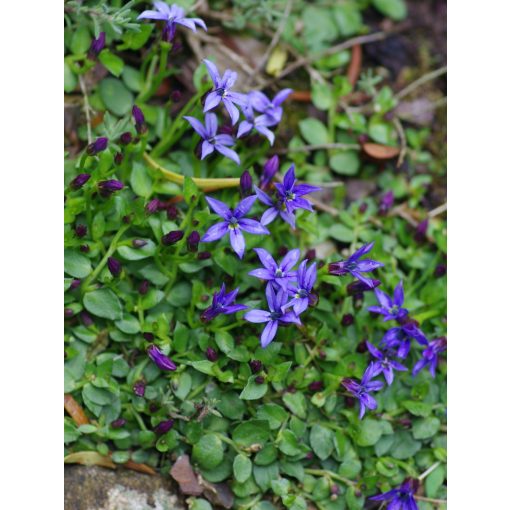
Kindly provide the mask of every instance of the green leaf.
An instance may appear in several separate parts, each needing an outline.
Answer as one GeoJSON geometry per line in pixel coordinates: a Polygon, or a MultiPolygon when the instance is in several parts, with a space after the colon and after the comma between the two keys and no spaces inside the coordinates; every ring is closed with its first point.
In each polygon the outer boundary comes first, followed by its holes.
{"type": "Polygon", "coordinates": [[[317,144],[324,144],[329,142],[329,136],[328,131],[325,125],[320,121],[314,118],[307,118],[299,122],[299,128],[302,135],[305,140],[310,144],[316,145],[317,144]]]}
{"type": "Polygon", "coordinates": [[[285,409],[278,405],[273,403],[269,403],[258,407],[257,412],[257,418],[269,421],[269,426],[271,430],[278,429],[281,425],[287,418],[288,414],[285,409]]]}
{"type": "Polygon", "coordinates": [[[194,498],[189,508],[191,510],[212,510],[212,506],[211,505],[207,500],[199,498],[194,498]]]}
{"type": "Polygon", "coordinates": [[[378,442],[382,434],[382,428],[379,422],[373,419],[365,418],[361,422],[356,439],[356,443],[360,446],[372,446],[378,442]]]}
{"type": "Polygon", "coordinates": [[[435,417],[429,417],[416,420],[413,424],[412,431],[414,439],[425,439],[433,437],[439,430],[441,423],[439,419],[435,417]]]}
{"type": "Polygon", "coordinates": [[[291,412],[297,416],[302,419],[306,419],[306,412],[307,408],[305,396],[300,391],[295,393],[286,393],[283,397],[283,401],[287,407],[291,412]]]}
{"type": "Polygon", "coordinates": [[[269,423],[265,420],[250,420],[239,425],[235,428],[232,434],[233,439],[240,447],[249,447],[254,444],[262,444],[267,441],[270,435],[269,423]]]}
{"type": "Polygon", "coordinates": [[[107,109],[114,113],[115,115],[122,116],[128,113],[132,107],[134,99],[133,95],[126,87],[123,82],[115,78],[106,78],[100,82],[98,89],[101,98],[107,109]]]}
{"type": "Polygon", "coordinates": [[[404,0],[372,0],[373,6],[377,9],[383,14],[397,21],[403,20],[407,15],[407,8],[404,0]]]}
{"type": "Polygon", "coordinates": [[[217,408],[223,416],[232,420],[241,420],[246,410],[246,405],[243,400],[241,400],[236,392],[226,392],[221,395],[221,399],[217,405],[217,408]]]}
{"type": "Polygon", "coordinates": [[[349,243],[354,240],[354,234],[353,230],[338,222],[329,228],[329,235],[333,238],[341,242],[349,243]]]}
{"type": "Polygon", "coordinates": [[[329,160],[330,167],[337,173],[343,175],[355,175],[358,173],[360,166],[360,161],[359,156],[357,152],[352,150],[342,152],[338,153],[331,156],[329,160]]]}
{"type": "Polygon", "coordinates": [[[446,470],[444,466],[440,465],[433,471],[428,475],[425,481],[425,490],[427,497],[435,498],[446,477],[446,470]]]}
{"type": "Polygon", "coordinates": [[[123,314],[122,320],[115,322],[116,327],[123,332],[127,334],[136,334],[140,332],[140,324],[138,320],[135,316],[128,314],[123,314]]]}
{"type": "Polygon", "coordinates": [[[412,457],[420,450],[421,446],[420,442],[414,440],[409,432],[405,431],[397,431],[394,436],[395,436],[395,442],[391,451],[391,455],[395,458],[400,460],[404,460],[412,457]]]}
{"type": "Polygon", "coordinates": [[[302,450],[301,449],[298,439],[294,433],[290,430],[284,430],[281,435],[281,439],[278,445],[278,449],[286,455],[290,456],[294,456],[300,454],[302,450]]]}
{"type": "Polygon", "coordinates": [[[328,110],[332,105],[334,100],[332,92],[330,86],[326,83],[312,82],[312,93],[311,95],[313,104],[320,110],[328,110]]]}
{"type": "Polygon", "coordinates": [[[103,288],[86,293],[83,299],[83,304],[88,311],[96,316],[112,320],[118,320],[122,318],[122,309],[121,304],[117,296],[109,289],[103,288]]]}
{"type": "Polygon", "coordinates": [[[333,432],[329,429],[317,424],[312,426],[310,433],[310,444],[315,454],[322,460],[327,459],[332,453],[334,449],[334,436],[333,432]]]}
{"type": "Polygon", "coordinates": [[[117,253],[123,258],[131,261],[142,260],[152,256],[156,253],[157,247],[152,240],[147,238],[148,239],[143,239],[147,244],[140,248],[135,248],[132,246],[125,245],[117,247],[117,253]]]}
{"type": "Polygon", "coordinates": [[[267,466],[253,466],[253,476],[257,485],[264,491],[268,490],[271,486],[271,481],[278,478],[279,474],[278,464],[276,462],[267,466]]]}
{"type": "Polygon", "coordinates": [[[99,55],[99,60],[104,66],[107,69],[115,76],[120,76],[123,70],[124,66],[124,61],[119,57],[112,53],[107,49],[102,50],[99,55]]]}
{"type": "Polygon", "coordinates": [[[252,468],[252,463],[250,459],[246,455],[242,454],[238,454],[235,458],[233,464],[233,470],[236,480],[242,483],[246,481],[251,476],[252,468]]]}
{"type": "Polygon", "coordinates": [[[404,407],[412,414],[416,416],[426,417],[430,415],[432,411],[432,405],[423,402],[419,402],[408,400],[402,402],[403,407],[404,407]]]}
{"type": "Polygon", "coordinates": [[[149,171],[146,166],[138,162],[134,162],[130,178],[130,182],[133,190],[136,194],[142,197],[147,198],[151,196],[153,188],[153,183],[152,178],[149,171]]]}
{"type": "Polygon", "coordinates": [[[123,40],[124,44],[122,49],[126,49],[137,50],[141,48],[145,45],[149,38],[154,28],[154,24],[139,24],[139,31],[129,30],[131,31],[126,31],[123,35],[123,40]]]}
{"type": "Polygon", "coordinates": [[[183,193],[185,201],[188,205],[197,200],[200,192],[198,188],[195,183],[191,177],[185,176],[184,180],[183,189],[183,193]]]}
{"type": "Polygon", "coordinates": [[[92,269],[90,260],[85,256],[73,250],[69,249],[64,249],[64,269],[66,273],[76,278],[84,278],[90,273],[92,269]]]}
{"type": "Polygon", "coordinates": [[[349,37],[359,33],[363,26],[361,13],[357,4],[353,2],[342,3],[342,4],[334,7],[333,12],[334,18],[340,30],[341,35],[345,37],[349,37]]]}
{"type": "Polygon", "coordinates": [[[72,71],[68,64],[64,61],[64,90],[67,94],[68,93],[72,92],[75,88],[77,84],[78,81],[76,76],[72,71]]]}
{"type": "Polygon", "coordinates": [[[216,467],[222,462],[224,454],[221,440],[215,434],[206,434],[193,446],[192,453],[193,459],[203,468],[208,470],[216,467]]]}
{"type": "Polygon", "coordinates": [[[268,384],[264,383],[260,384],[256,382],[257,375],[252,375],[249,379],[241,394],[240,393],[240,398],[244,400],[256,400],[262,398],[267,392],[268,388],[268,384]]]}
{"type": "Polygon", "coordinates": [[[80,24],[74,31],[70,47],[72,53],[77,55],[83,54],[87,52],[90,46],[92,39],[89,31],[86,25],[80,24]]]}

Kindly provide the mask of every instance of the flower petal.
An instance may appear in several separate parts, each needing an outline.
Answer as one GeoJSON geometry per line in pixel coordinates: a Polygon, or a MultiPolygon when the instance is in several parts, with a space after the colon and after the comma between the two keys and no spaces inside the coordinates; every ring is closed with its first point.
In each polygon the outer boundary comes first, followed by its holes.
{"type": "Polygon", "coordinates": [[[275,207],[271,207],[264,212],[261,218],[261,224],[265,226],[269,224],[275,219],[279,212],[277,208],[275,207]]]}
{"type": "Polygon", "coordinates": [[[223,103],[232,121],[232,123],[234,126],[237,122],[240,116],[239,111],[234,105],[234,104],[228,97],[224,97],[223,99],[223,103]]]}
{"type": "Polygon", "coordinates": [[[266,250],[262,248],[254,248],[254,250],[263,266],[273,272],[277,270],[277,265],[274,259],[270,253],[266,250]]]}
{"type": "Polygon", "coordinates": [[[265,348],[269,345],[276,335],[278,327],[278,322],[272,320],[267,323],[264,329],[261,336],[261,348],[265,348]]]}
{"type": "Polygon", "coordinates": [[[366,259],[364,260],[360,260],[357,264],[357,270],[363,272],[370,272],[376,269],[377,268],[382,267],[385,265],[382,263],[374,260],[366,259]]]}
{"type": "Polygon", "coordinates": [[[228,223],[224,222],[221,222],[210,227],[204,235],[201,240],[201,242],[210,242],[215,241],[223,237],[227,233],[228,229],[228,223]]]}
{"type": "Polygon", "coordinates": [[[206,140],[205,139],[202,143],[201,152],[201,160],[202,160],[214,151],[214,146],[206,140]]]}
{"type": "Polygon", "coordinates": [[[290,88],[286,88],[277,93],[272,101],[273,105],[278,106],[294,91],[290,88]]]}
{"type": "Polygon", "coordinates": [[[220,86],[220,84],[221,78],[219,74],[218,70],[215,64],[212,62],[206,59],[203,60],[203,61],[207,68],[209,74],[214,84],[215,88],[221,87],[220,86]]]}
{"type": "Polygon", "coordinates": [[[293,268],[297,262],[300,256],[300,250],[296,248],[297,249],[290,250],[285,256],[282,260],[280,265],[281,269],[285,272],[287,272],[293,268]]]}
{"type": "Polygon", "coordinates": [[[213,113],[207,113],[205,116],[205,127],[209,137],[214,137],[216,134],[218,127],[218,123],[217,116],[213,113]]]}
{"type": "Polygon", "coordinates": [[[236,312],[244,310],[248,308],[246,305],[240,304],[234,304],[236,305],[231,305],[224,307],[223,313],[227,315],[230,314],[236,313],[236,312]]]}
{"type": "Polygon", "coordinates": [[[404,296],[403,281],[400,281],[398,285],[395,287],[394,294],[394,298],[393,300],[395,304],[401,307],[404,303],[404,296]]]}
{"type": "Polygon", "coordinates": [[[209,138],[206,130],[202,123],[197,119],[193,117],[189,116],[184,116],[183,118],[187,120],[195,131],[201,136],[201,138],[205,139],[209,138]]]}
{"type": "Polygon", "coordinates": [[[237,138],[240,138],[245,135],[249,133],[253,128],[253,123],[246,120],[242,120],[239,126],[237,134],[237,138]]]}
{"type": "Polygon", "coordinates": [[[151,10],[146,10],[141,13],[137,18],[137,20],[142,19],[165,20],[169,19],[167,15],[163,13],[151,10]]]}
{"type": "Polygon", "coordinates": [[[235,228],[230,230],[230,242],[233,249],[240,259],[242,259],[244,254],[245,246],[245,240],[241,230],[239,228],[235,228]]]}
{"type": "Polygon", "coordinates": [[[241,218],[238,222],[241,229],[249,233],[257,235],[266,235],[270,234],[269,230],[259,222],[255,220],[245,218],[241,218]]]}
{"type": "Polygon", "coordinates": [[[230,208],[224,203],[218,200],[211,197],[205,196],[206,200],[210,207],[216,214],[224,219],[229,220],[232,215],[230,208]]]}
{"type": "Polygon", "coordinates": [[[215,144],[215,149],[226,157],[232,160],[239,165],[240,165],[240,159],[237,153],[233,150],[228,148],[223,145],[219,144],[215,144]]]}
{"type": "Polygon", "coordinates": [[[265,268],[259,268],[254,270],[253,270],[248,273],[250,275],[258,278],[264,280],[272,280],[274,276],[274,273],[269,270],[265,268]]]}
{"type": "Polygon", "coordinates": [[[250,210],[256,200],[256,195],[250,195],[239,202],[238,206],[234,210],[234,216],[239,219],[244,217],[250,210]]]}
{"type": "Polygon", "coordinates": [[[255,309],[256,310],[251,310],[244,315],[244,319],[250,322],[257,323],[261,323],[268,322],[270,319],[270,314],[268,311],[255,309]]]}
{"type": "Polygon", "coordinates": [[[295,166],[296,165],[292,164],[287,171],[284,177],[283,181],[283,185],[286,190],[288,190],[292,189],[295,182],[295,166]]]}
{"type": "Polygon", "coordinates": [[[267,96],[263,93],[259,91],[251,91],[248,97],[251,105],[256,111],[263,112],[270,106],[270,102],[267,96]]]}
{"type": "Polygon", "coordinates": [[[255,125],[255,130],[267,138],[270,143],[271,147],[274,143],[275,137],[274,133],[267,128],[267,127],[255,125]]]}
{"type": "Polygon", "coordinates": [[[207,112],[218,106],[221,101],[221,96],[215,91],[211,91],[206,97],[203,110],[205,112],[207,112]]]}

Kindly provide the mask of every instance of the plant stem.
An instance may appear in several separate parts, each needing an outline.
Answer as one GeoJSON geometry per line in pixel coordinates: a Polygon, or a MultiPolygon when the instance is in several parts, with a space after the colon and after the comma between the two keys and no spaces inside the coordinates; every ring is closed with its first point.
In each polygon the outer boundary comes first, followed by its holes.
{"type": "Polygon", "coordinates": [[[358,485],[354,481],[350,480],[330,471],[326,470],[314,469],[305,469],[305,473],[313,475],[322,476],[336,480],[348,485],[354,486],[358,485]]]}
{"type": "Polygon", "coordinates": [[[424,479],[436,469],[441,463],[440,461],[437,461],[430,467],[425,471],[418,477],[418,480],[421,481],[424,479]]]}
{"type": "MultiPolygon", "coordinates": [[[[207,190],[212,191],[226,188],[230,188],[239,186],[239,178],[192,178],[197,187],[203,190],[207,190]]],[[[149,166],[161,172],[165,178],[175,183],[182,185],[184,182],[184,177],[165,168],[159,164],[148,154],[144,153],[143,157],[149,166]]]]}

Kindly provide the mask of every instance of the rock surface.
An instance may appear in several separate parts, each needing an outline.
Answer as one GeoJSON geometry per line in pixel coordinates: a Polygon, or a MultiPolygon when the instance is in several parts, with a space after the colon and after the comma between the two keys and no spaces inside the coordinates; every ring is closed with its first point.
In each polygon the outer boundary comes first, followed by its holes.
{"type": "Polygon", "coordinates": [[[65,510],[182,510],[186,508],[174,492],[170,481],[160,476],[151,476],[124,469],[110,470],[94,466],[89,467],[76,465],[65,466],[65,510]]]}

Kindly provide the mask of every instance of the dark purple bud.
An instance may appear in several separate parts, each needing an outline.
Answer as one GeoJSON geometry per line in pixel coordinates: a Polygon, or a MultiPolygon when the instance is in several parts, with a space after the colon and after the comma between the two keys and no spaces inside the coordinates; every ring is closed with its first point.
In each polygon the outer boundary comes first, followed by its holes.
{"type": "Polygon", "coordinates": [[[171,98],[172,102],[176,103],[182,100],[182,92],[178,90],[174,90],[171,94],[171,98]]]}
{"type": "Polygon", "coordinates": [[[187,247],[190,252],[196,252],[198,251],[198,247],[200,240],[200,236],[198,232],[196,231],[192,231],[187,238],[186,243],[187,241],[187,247]]]}
{"type": "Polygon", "coordinates": [[[86,244],[82,244],[84,245],[80,245],[80,251],[83,253],[88,253],[90,251],[90,247],[86,244]]]}
{"type": "Polygon", "coordinates": [[[330,491],[331,495],[338,496],[339,492],[340,494],[340,489],[338,485],[337,484],[333,484],[330,488],[330,491]]]}
{"type": "Polygon", "coordinates": [[[183,46],[181,42],[179,41],[175,41],[172,46],[172,53],[175,54],[179,53],[182,50],[183,46]]]}
{"type": "Polygon", "coordinates": [[[308,297],[309,301],[309,306],[311,307],[316,307],[319,301],[319,295],[314,293],[310,293],[308,297]]]}
{"type": "Polygon", "coordinates": [[[93,39],[91,43],[90,47],[88,51],[88,56],[92,59],[98,56],[100,52],[104,49],[106,36],[105,32],[100,32],[99,36],[98,37],[93,39]]]}
{"type": "Polygon", "coordinates": [[[316,250],[314,249],[310,249],[306,251],[304,258],[308,260],[308,261],[312,261],[316,259],[316,250]]]}
{"type": "Polygon", "coordinates": [[[75,233],[77,237],[81,238],[86,236],[87,234],[87,226],[82,224],[78,224],[75,228],[75,233]]]}
{"type": "Polygon", "coordinates": [[[367,143],[369,140],[369,136],[366,134],[362,134],[358,136],[358,143],[361,144],[367,143]]]}
{"type": "Polygon", "coordinates": [[[176,365],[170,358],[163,354],[163,352],[155,345],[153,344],[148,347],[147,351],[148,355],[153,362],[162,370],[169,371],[173,371],[177,369],[176,365]]]}
{"type": "Polygon", "coordinates": [[[368,208],[368,204],[366,202],[362,202],[364,203],[361,203],[358,209],[359,213],[364,214],[368,208]]]}
{"type": "Polygon", "coordinates": [[[131,143],[133,138],[131,133],[129,132],[125,132],[120,135],[120,143],[124,145],[129,145],[127,144],[131,143]]]}
{"type": "Polygon", "coordinates": [[[249,363],[250,368],[253,374],[260,372],[262,370],[263,366],[262,362],[259,360],[250,360],[249,363]]]}
{"type": "MultiPolygon", "coordinates": [[[[381,281],[376,279],[368,279],[371,281],[372,287],[369,286],[365,283],[358,280],[351,283],[347,285],[347,294],[350,296],[363,293],[363,292],[370,291],[377,287],[381,284],[381,281]]],[[[334,272],[330,274],[335,274],[334,272]]]]}
{"type": "Polygon", "coordinates": [[[102,181],[98,183],[98,185],[100,192],[103,197],[109,197],[113,193],[120,190],[124,187],[123,183],[117,180],[105,180],[107,181],[102,181]]]}
{"type": "Polygon", "coordinates": [[[211,258],[211,253],[206,251],[205,251],[197,254],[197,259],[200,260],[205,260],[211,258]]]}
{"type": "Polygon", "coordinates": [[[152,333],[148,332],[144,332],[143,335],[144,339],[150,342],[154,340],[154,335],[152,333]]]}
{"type": "Polygon", "coordinates": [[[346,327],[352,325],[354,322],[354,316],[351,314],[344,314],[341,321],[342,326],[346,327]]]}
{"type": "Polygon", "coordinates": [[[310,452],[307,452],[306,457],[307,460],[312,460],[314,457],[314,455],[312,451],[308,451],[310,452]]]}
{"type": "Polygon", "coordinates": [[[162,435],[168,432],[172,428],[174,424],[174,420],[172,419],[168,419],[170,420],[165,420],[161,422],[154,428],[154,432],[158,435],[162,435]]]}
{"type": "Polygon", "coordinates": [[[218,357],[218,355],[216,351],[210,347],[208,347],[205,354],[206,354],[207,359],[212,362],[213,362],[217,361],[218,357]]]}
{"type": "Polygon", "coordinates": [[[149,405],[149,409],[150,413],[156,413],[160,408],[160,406],[155,402],[151,402],[149,405]]]}
{"type": "Polygon", "coordinates": [[[160,209],[160,201],[156,198],[154,199],[153,199],[145,206],[145,210],[147,214],[152,214],[156,212],[160,209]]]}
{"type": "Polygon", "coordinates": [[[119,276],[122,270],[122,266],[120,262],[116,259],[110,256],[107,260],[107,265],[109,270],[111,274],[115,277],[119,276]]]}
{"type": "Polygon", "coordinates": [[[444,276],[446,274],[447,268],[445,264],[438,264],[435,269],[434,272],[434,276],[437,278],[444,276]]]}
{"type": "Polygon", "coordinates": [[[273,155],[269,160],[268,159],[264,165],[259,187],[263,190],[267,189],[270,185],[273,178],[278,171],[279,167],[279,159],[277,155],[273,155]]]}
{"type": "Polygon", "coordinates": [[[170,220],[175,220],[177,217],[179,212],[178,208],[173,205],[169,205],[166,209],[167,213],[167,218],[170,220]]]}
{"type": "Polygon", "coordinates": [[[90,178],[90,174],[84,173],[77,175],[70,183],[70,187],[74,189],[78,189],[82,187],[90,178]]]}
{"type": "Polygon", "coordinates": [[[64,311],[64,317],[66,318],[70,318],[74,316],[74,312],[73,309],[69,308],[65,308],[64,311]]]}
{"type": "Polygon", "coordinates": [[[122,217],[122,221],[124,224],[128,224],[131,223],[131,215],[126,215],[122,217]]]}
{"type": "Polygon", "coordinates": [[[114,162],[116,165],[120,165],[122,162],[124,158],[123,154],[119,152],[117,152],[114,157],[114,162]]]}
{"type": "Polygon", "coordinates": [[[136,395],[140,397],[143,397],[145,393],[145,382],[141,380],[140,380],[136,382],[133,387],[133,391],[135,394],[136,395]]]}
{"type": "Polygon", "coordinates": [[[392,111],[388,111],[390,112],[386,112],[383,117],[385,121],[392,121],[395,115],[396,114],[392,111]]]}
{"type": "Polygon", "coordinates": [[[98,153],[103,151],[107,148],[108,144],[108,138],[106,137],[100,137],[95,140],[95,141],[88,145],[86,151],[88,155],[92,156],[98,154],[98,153]]]}
{"type": "Polygon", "coordinates": [[[323,382],[321,381],[313,381],[308,385],[308,389],[311,391],[315,392],[322,391],[324,387],[323,382]]]}
{"type": "Polygon", "coordinates": [[[265,380],[264,376],[260,375],[255,378],[255,383],[258,384],[262,384],[266,381],[265,380]]]}
{"type": "Polygon", "coordinates": [[[380,201],[378,211],[379,215],[386,215],[393,206],[394,202],[394,194],[392,190],[390,190],[383,195],[380,201]]]}
{"type": "Polygon", "coordinates": [[[149,281],[147,280],[143,280],[140,284],[138,288],[138,292],[142,295],[148,294],[147,293],[149,289],[149,281]]]}
{"type": "Polygon", "coordinates": [[[166,246],[172,245],[176,243],[182,239],[185,233],[181,230],[177,230],[175,231],[171,231],[163,236],[162,235],[161,242],[161,243],[166,246]]]}
{"type": "Polygon", "coordinates": [[[414,238],[416,242],[421,243],[425,241],[426,239],[426,234],[429,222],[427,217],[424,221],[420,222],[416,228],[414,238]]]}
{"type": "Polygon", "coordinates": [[[366,340],[362,340],[358,345],[355,351],[361,354],[365,353],[368,349],[367,347],[366,340]]]}
{"type": "Polygon", "coordinates": [[[141,124],[145,123],[145,120],[144,115],[141,109],[136,105],[135,104],[132,108],[132,114],[136,125],[137,124],[141,124]]]}
{"type": "Polygon", "coordinates": [[[345,406],[348,408],[352,408],[355,406],[356,400],[355,398],[350,396],[345,396],[347,397],[344,397],[345,406]]]}
{"type": "Polygon", "coordinates": [[[142,239],[133,239],[132,242],[132,246],[135,248],[141,248],[147,245],[147,241],[146,241],[142,239]]]}
{"type": "Polygon", "coordinates": [[[126,424],[126,420],[124,418],[120,418],[111,422],[110,426],[115,429],[121,428],[122,427],[126,424]]]}
{"type": "Polygon", "coordinates": [[[73,280],[69,288],[73,290],[79,287],[81,283],[81,280],[79,279],[73,279],[73,280]]]}
{"type": "Polygon", "coordinates": [[[230,136],[234,136],[234,128],[233,126],[228,124],[224,124],[218,129],[218,133],[221,134],[226,134],[230,136]]]}
{"type": "Polygon", "coordinates": [[[241,197],[245,197],[251,194],[252,194],[252,178],[250,174],[246,169],[241,176],[240,179],[240,191],[241,197]]]}
{"type": "Polygon", "coordinates": [[[92,318],[87,311],[82,311],[80,314],[80,318],[84,326],[89,327],[94,324],[94,322],[92,318]]]}
{"type": "Polygon", "coordinates": [[[283,257],[282,258],[289,252],[288,247],[284,246],[280,246],[282,247],[279,247],[277,252],[279,257],[283,257]]]}

